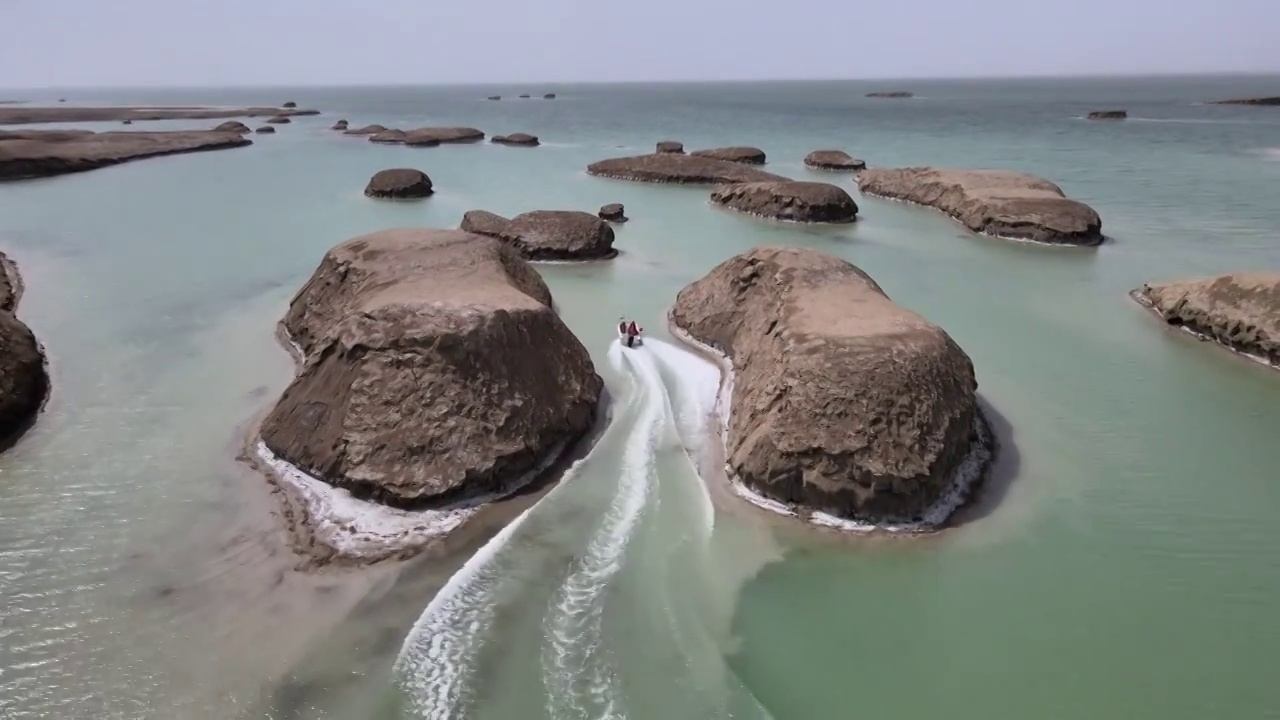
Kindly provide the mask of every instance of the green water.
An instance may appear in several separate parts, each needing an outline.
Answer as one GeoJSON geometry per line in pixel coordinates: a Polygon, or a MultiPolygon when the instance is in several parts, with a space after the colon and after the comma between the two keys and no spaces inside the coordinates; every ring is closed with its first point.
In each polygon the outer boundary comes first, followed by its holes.
{"type": "Polygon", "coordinates": [[[37,427],[0,459],[0,717],[384,717],[413,712],[400,657],[424,608],[490,533],[398,567],[297,572],[263,482],[234,462],[245,428],[288,382],[292,364],[271,333],[289,298],[332,244],[369,230],[408,225],[454,227],[466,209],[594,208],[622,201],[632,221],[618,230],[619,258],[605,265],[541,267],[565,319],[590,348],[614,398],[614,424],[572,478],[548,494],[493,554],[505,568],[478,632],[463,718],[606,717],[608,706],[571,702],[581,688],[557,693],[546,664],[551,608],[630,477],[650,488],[599,594],[598,652],[578,664],[577,679],[611,668],[615,717],[931,718],[1268,717],[1280,704],[1273,673],[1280,658],[1280,555],[1274,540],[1280,446],[1280,375],[1163,328],[1125,296],[1144,281],[1279,266],[1280,112],[1193,104],[1204,99],[1272,93],[1280,79],[1193,79],[915,83],[912,102],[870,101],[859,84],[556,87],[557,101],[483,101],[524,88],[226,90],[65,93],[74,102],[275,103],[287,98],[326,110],[246,149],[144,161],[81,175],[0,186],[0,247],[21,265],[29,287],[19,312],[49,348],[56,390],[37,427]],[[659,388],[671,407],[698,388],[676,369],[649,386],[607,356],[613,319],[626,312],[653,330],[680,288],[728,256],[759,244],[806,245],[848,258],[872,275],[893,299],[944,327],[971,356],[1003,445],[995,480],[958,528],[926,541],[858,540],[787,525],[720,491],[710,531],[697,511],[701,487],[671,434],[652,472],[628,475],[625,448],[648,427],[641,411],[659,388]],[[668,137],[692,147],[750,143],[768,151],[772,173],[852,184],[802,168],[807,151],[840,146],[876,165],[922,164],[1007,167],[1040,173],[1099,210],[1111,242],[1092,250],[1048,248],[971,236],[936,212],[859,197],[863,220],[851,227],[815,228],[763,223],[708,207],[705,190],[600,181],[581,172],[590,160],[641,151],[668,137]],[[470,124],[492,133],[533,132],[545,143],[535,150],[481,145],[418,150],[376,146],[326,130],[335,118],[392,125],[470,124]],[[360,195],[373,171],[406,164],[429,172],[439,192],[425,203],[387,204],[360,195]],[[1086,123],[1079,115],[1116,106],[1130,110],[1126,123],[1086,123]]]}

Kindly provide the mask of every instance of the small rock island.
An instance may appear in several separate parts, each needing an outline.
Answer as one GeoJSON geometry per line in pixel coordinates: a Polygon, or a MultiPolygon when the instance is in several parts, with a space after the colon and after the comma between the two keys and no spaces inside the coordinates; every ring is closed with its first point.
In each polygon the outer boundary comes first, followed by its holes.
{"type": "Polygon", "coordinates": [[[1060,187],[1047,180],[1030,174],[1005,170],[969,170],[926,167],[910,167],[894,169],[867,169],[858,174],[858,186],[864,194],[906,201],[935,208],[951,216],[973,231],[994,236],[1059,245],[1095,246],[1103,242],[1100,217],[1090,206],[1066,197],[1060,187]]]}
{"type": "Polygon", "coordinates": [[[522,146],[529,147],[538,146],[540,142],[538,137],[527,133],[514,133],[509,135],[494,135],[491,139],[491,143],[513,146],[522,146]]]}
{"type": "Polygon", "coordinates": [[[1280,272],[1246,272],[1213,277],[1163,283],[1149,283],[1132,292],[1132,297],[1171,326],[1181,328],[1204,339],[1213,341],[1226,348],[1280,369],[1280,272]]]}
{"type": "Polygon", "coordinates": [[[993,452],[991,435],[976,400],[976,380],[970,359],[945,331],[892,302],[869,276],[844,260],[807,248],[760,247],[729,259],[679,292],[669,318],[676,335],[719,358],[733,376],[722,385],[722,392],[731,392],[725,439],[727,464],[734,481],[754,493],[828,525],[848,522],[876,526],[903,524],[919,530],[939,527],[983,474],[993,452]]]}
{"type": "Polygon", "coordinates": [[[425,198],[434,193],[432,180],[421,170],[406,168],[394,168],[380,171],[372,176],[364,191],[365,196],[376,198],[405,199],[425,198]]]}
{"type": "Polygon", "coordinates": [[[770,219],[806,223],[846,223],[855,221],[859,207],[845,190],[830,183],[788,181],[774,182],[736,183],[722,186],[712,192],[710,199],[714,204],[745,213],[770,219]]]}
{"type": "Polygon", "coordinates": [[[394,229],[355,238],[334,247],[292,301],[281,326],[300,358],[299,373],[261,424],[259,454],[270,474],[304,510],[302,522],[310,531],[310,541],[366,561],[420,549],[461,523],[476,503],[514,492],[533,480],[593,425],[603,384],[585,348],[555,313],[550,291],[535,270],[502,242],[456,230],[394,229]],[[339,488],[372,507],[388,507],[390,521],[361,525],[361,513],[341,513],[353,501],[331,489],[339,488]]]}
{"type": "Polygon", "coordinates": [[[1087,119],[1092,120],[1120,120],[1127,119],[1128,115],[1126,110],[1106,110],[1104,111],[1093,111],[1088,113],[1087,119]]]}
{"type": "Polygon", "coordinates": [[[510,219],[482,210],[465,212],[460,228],[464,231],[495,238],[514,248],[526,259],[537,261],[583,261],[609,259],[618,255],[613,245],[615,236],[613,229],[604,219],[586,212],[561,210],[540,210],[523,213],[510,219]]]}
{"type": "Polygon", "coordinates": [[[804,158],[804,164],[809,168],[832,171],[859,171],[865,169],[866,165],[864,161],[853,157],[843,150],[827,149],[829,150],[817,150],[810,153],[804,158]]]}

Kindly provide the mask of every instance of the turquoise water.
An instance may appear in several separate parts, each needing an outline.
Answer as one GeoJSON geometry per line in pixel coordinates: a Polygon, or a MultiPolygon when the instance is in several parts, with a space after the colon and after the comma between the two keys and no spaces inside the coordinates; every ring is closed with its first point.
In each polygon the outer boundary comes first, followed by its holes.
{"type": "MultiPolygon", "coordinates": [[[[244,149],[144,161],[79,175],[0,186],[0,247],[20,263],[29,286],[20,311],[51,353],[56,390],[37,427],[0,460],[0,717],[425,717],[419,687],[448,670],[461,690],[452,717],[842,717],[1269,717],[1280,704],[1272,678],[1280,653],[1280,556],[1273,541],[1280,428],[1280,375],[1164,329],[1125,296],[1144,281],[1280,266],[1280,111],[1194,104],[1205,99],[1275,93],[1280,78],[900,82],[918,98],[903,102],[862,98],[882,85],[848,83],[60,92],[74,102],[251,104],[292,100],[324,110],[244,149]],[[448,549],[396,567],[296,571],[265,483],[234,461],[246,428],[285,386],[293,368],[271,333],[288,300],[330,246],[356,234],[398,225],[455,226],[467,209],[595,208],[622,201],[632,221],[618,230],[619,258],[593,266],[541,266],[564,318],[591,349],[615,402],[599,446],[501,541],[478,555],[497,576],[490,593],[464,593],[458,570],[519,507],[448,549]],[[944,327],[971,356],[1004,447],[995,481],[959,527],[927,541],[853,539],[779,523],[698,476],[714,475],[680,409],[705,400],[705,366],[656,343],[631,364],[610,357],[611,322],[625,312],[655,330],[678,289],[730,255],[762,243],[813,247],[848,258],[872,275],[896,301],[944,327]],[[924,209],[859,197],[863,220],[845,228],[769,224],[709,207],[704,189],[627,184],[585,176],[589,161],[648,150],[660,138],[695,147],[750,143],[768,151],[770,172],[853,185],[846,177],[805,171],[800,160],[813,148],[841,147],[875,165],[924,164],[1014,168],[1044,175],[1099,211],[1112,242],[1093,250],[1047,248],[968,235],[948,219],[924,209]],[[543,147],[380,147],[326,130],[337,118],[390,125],[471,124],[490,133],[533,132],[543,147]],[[373,171],[408,165],[430,173],[439,193],[421,204],[379,204],[360,195],[373,171]],[[464,632],[450,661],[421,662],[416,625],[464,632]],[[1125,123],[1084,122],[1081,114],[1116,107],[1130,111],[1125,123]],[[487,102],[484,98],[556,91],[560,99],[487,102]],[[453,587],[457,617],[441,613],[443,588],[453,587]],[[454,621],[470,612],[486,619],[474,629],[454,621]]],[[[173,121],[146,127],[211,126],[173,121]]]]}

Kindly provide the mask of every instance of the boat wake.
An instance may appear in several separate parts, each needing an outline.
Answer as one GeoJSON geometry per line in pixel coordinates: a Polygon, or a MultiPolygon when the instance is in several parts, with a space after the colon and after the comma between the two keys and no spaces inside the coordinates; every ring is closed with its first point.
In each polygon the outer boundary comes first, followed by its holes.
{"type": "Polygon", "coordinates": [[[702,592],[712,564],[708,550],[715,526],[714,508],[696,463],[708,440],[705,423],[713,411],[719,379],[715,367],[672,345],[648,338],[642,347],[627,349],[615,341],[608,352],[609,367],[625,382],[612,422],[592,451],[569,470],[561,483],[493,538],[452,577],[428,605],[404,642],[394,670],[405,716],[435,718],[491,717],[611,719],[656,717],[695,712],[700,717],[768,717],[726,665],[723,650],[705,618],[710,594],[702,592]]]}

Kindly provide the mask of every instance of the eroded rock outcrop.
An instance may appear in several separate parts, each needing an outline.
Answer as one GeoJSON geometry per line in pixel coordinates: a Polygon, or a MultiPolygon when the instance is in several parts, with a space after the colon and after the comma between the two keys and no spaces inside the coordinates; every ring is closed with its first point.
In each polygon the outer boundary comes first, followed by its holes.
{"type": "Polygon", "coordinates": [[[344,130],[345,135],[361,136],[362,135],[373,135],[388,130],[385,126],[378,124],[372,124],[357,128],[344,130]]]}
{"type": "Polygon", "coordinates": [[[853,157],[843,150],[817,150],[810,153],[805,157],[804,162],[807,167],[824,170],[835,171],[860,171],[866,168],[865,161],[853,157]]]}
{"type": "Polygon", "coordinates": [[[1003,237],[1066,245],[1097,245],[1103,241],[1100,217],[1090,206],[1066,197],[1061,188],[1048,180],[1029,174],[1004,170],[970,170],[924,167],[893,169],[867,169],[858,174],[858,184],[863,193],[921,204],[943,211],[976,232],[1003,237]]]}
{"type": "Polygon", "coordinates": [[[373,175],[363,192],[368,197],[404,199],[427,197],[433,193],[433,184],[429,177],[420,170],[408,168],[395,168],[380,171],[373,175]]]}
{"type": "Polygon", "coordinates": [[[671,153],[656,153],[645,155],[608,159],[593,163],[586,168],[589,175],[641,182],[714,185],[743,182],[785,181],[789,179],[741,163],[700,156],[671,153]]]}
{"type": "Polygon", "coordinates": [[[330,250],[315,273],[295,297],[282,324],[304,358],[299,373],[261,425],[261,438],[270,452],[319,479],[364,498],[403,508],[427,508],[514,491],[541,471],[548,460],[591,428],[602,386],[587,351],[553,311],[550,292],[534,269],[498,241],[458,231],[400,228],[352,239],[330,250]]]}
{"type": "Polygon", "coordinates": [[[499,238],[510,222],[510,219],[485,210],[474,210],[465,212],[459,228],[467,232],[495,238],[499,238]]]}
{"type": "Polygon", "coordinates": [[[348,129],[349,125],[348,121],[344,119],[340,119],[333,125],[331,129],[337,131],[344,131],[348,129]]]}
{"type": "Polygon", "coordinates": [[[401,144],[405,142],[406,136],[406,132],[396,129],[388,129],[368,136],[369,142],[381,144],[401,144]]]}
{"type": "Polygon", "coordinates": [[[256,128],[255,132],[259,134],[275,134],[276,130],[274,126],[268,125],[264,125],[256,128]]]}
{"type": "Polygon", "coordinates": [[[87,131],[34,131],[0,132],[0,179],[6,180],[49,176],[85,171],[149,157],[240,147],[253,143],[238,132],[205,131],[148,132],[113,131],[98,133],[87,131]]]}
{"type": "Polygon", "coordinates": [[[265,121],[269,124],[288,124],[292,122],[290,118],[286,116],[277,116],[275,117],[271,117],[265,121]]]}
{"type": "Polygon", "coordinates": [[[1215,277],[1163,283],[1149,283],[1132,293],[1135,300],[1147,307],[1172,326],[1183,328],[1206,339],[1212,340],[1234,351],[1262,360],[1280,369],[1280,272],[1246,272],[1215,277]]]}
{"type": "Polygon", "coordinates": [[[532,260],[596,260],[614,257],[618,253],[613,247],[615,236],[612,227],[601,218],[585,212],[557,210],[539,210],[520,214],[509,220],[498,215],[484,211],[469,211],[464,216],[461,227],[465,231],[496,238],[518,250],[523,257],[532,260]]]}
{"type": "Polygon", "coordinates": [[[597,214],[600,218],[610,222],[614,222],[618,223],[627,221],[624,205],[619,203],[611,203],[602,206],[597,214]]]}
{"type": "Polygon", "coordinates": [[[855,221],[859,209],[851,196],[839,187],[828,183],[790,181],[778,182],[738,183],[722,186],[711,193],[712,203],[741,212],[771,219],[811,223],[843,223],[855,221]]]}
{"type": "Polygon", "coordinates": [[[491,143],[515,146],[536,146],[540,144],[539,137],[525,133],[514,133],[509,135],[496,135],[491,138],[491,143]]]}
{"type": "Polygon", "coordinates": [[[1094,120],[1122,120],[1128,118],[1127,111],[1123,110],[1107,110],[1105,111],[1094,111],[1087,114],[1087,119],[1094,120]]]}
{"type": "Polygon", "coordinates": [[[684,152],[683,144],[676,141],[661,141],[656,144],[656,153],[664,154],[668,153],[675,154],[683,154],[684,152]]]}
{"type": "Polygon", "coordinates": [[[214,128],[215,131],[222,132],[232,132],[242,134],[247,134],[251,132],[251,129],[243,123],[238,121],[229,121],[220,124],[214,128]]]}
{"type": "Polygon", "coordinates": [[[556,99],[556,97],[557,97],[555,93],[547,93],[543,95],[543,99],[550,100],[556,99]]]}
{"type": "Polygon", "coordinates": [[[915,97],[912,92],[904,91],[882,91],[868,93],[864,96],[871,98],[904,99],[915,97]]]}
{"type": "Polygon", "coordinates": [[[409,146],[432,146],[444,143],[462,143],[477,142],[484,139],[485,133],[475,128],[463,127],[440,127],[438,128],[420,128],[407,131],[404,143],[409,146]]]}
{"type": "Polygon", "coordinates": [[[762,165],[766,163],[766,153],[758,148],[745,146],[727,147],[696,150],[689,154],[694,156],[705,157],[753,165],[762,165]]]}
{"type": "Polygon", "coordinates": [[[990,437],[975,398],[976,382],[970,359],[943,330],[892,302],[869,276],[845,261],[813,250],[794,248],[759,248],[729,259],[679,293],[670,316],[673,329],[730,360],[735,372],[726,435],[727,464],[735,479],[761,495],[808,510],[872,524],[907,522],[940,523],[964,494],[963,488],[978,478],[990,454],[990,437]]]}
{"type": "Polygon", "coordinates": [[[0,443],[5,447],[33,423],[49,394],[50,382],[43,350],[31,330],[15,315],[22,293],[21,279],[16,266],[8,257],[0,252],[0,443]]]}
{"type": "Polygon", "coordinates": [[[72,122],[141,121],[176,119],[220,119],[240,117],[289,116],[318,115],[320,111],[312,109],[294,109],[263,107],[251,107],[239,108],[221,107],[93,106],[69,107],[37,107],[22,105],[0,107],[0,125],[72,122]]]}

